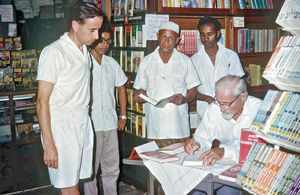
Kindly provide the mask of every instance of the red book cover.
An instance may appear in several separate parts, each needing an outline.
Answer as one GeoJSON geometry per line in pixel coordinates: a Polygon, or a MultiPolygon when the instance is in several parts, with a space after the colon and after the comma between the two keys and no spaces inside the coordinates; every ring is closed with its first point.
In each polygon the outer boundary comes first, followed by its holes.
{"type": "Polygon", "coordinates": [[[221,173],[218,177],[221,179],[227,180],[228,181],[235,182],[238,174],[239,174],[240,171],[243,165],[241,164],[236,164],[232,166],[228,169],[221,173]]]}
{"type": "Polygon", "coordinates": [[[254,142],[259,143],[266,144],[266,142],[262,139],[258,137],[257,136],[254,132],[248,129],[242,129],[241,132],[240,150],[239,159],[239,164],[243,164],[246,158],[251,147],[254,142]]]}

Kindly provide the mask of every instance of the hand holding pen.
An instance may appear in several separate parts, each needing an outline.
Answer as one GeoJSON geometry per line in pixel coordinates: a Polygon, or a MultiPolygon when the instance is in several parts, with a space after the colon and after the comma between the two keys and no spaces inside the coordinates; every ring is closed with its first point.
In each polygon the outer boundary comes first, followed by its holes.
{"type": "Polygon", "coordinates": [[[185,143],[184,149],[187,154],[192,155],[197,151],[199,150],[200,146],[200,144],[196,142],[194,138],[193,138],[189,140],[185,143]]]}

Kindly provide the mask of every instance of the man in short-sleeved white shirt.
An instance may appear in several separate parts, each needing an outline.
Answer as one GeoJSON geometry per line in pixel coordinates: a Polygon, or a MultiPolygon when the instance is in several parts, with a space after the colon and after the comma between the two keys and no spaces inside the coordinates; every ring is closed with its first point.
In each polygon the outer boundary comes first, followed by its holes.
{"type": "Polygon", "coordinates": [[[202,118],[206,110],[211,102],[212,102],[215,95],[215,82],[224,76],[229,75],[236,75],[240,77],[244,76],[244,71],[241,64],[238,56],[235,52],[231,50],[226,48],[220,43],[218,41],[221,36],[220,27],[220,23],[215,19],[207,16],[199,20],[198,27],[200,34],[200,38],[202,43],[199,47],[198,52],[194,54],[191,58],[202,84],[197,88],[198,92],[197,97],[197,112],[201,118],[202,118]]]}
{"type": "Polygon", "coordinates": [[[90,3],[78,2],[72,9],[71,17],[72,23],[70,31],[62,36],[56,41],[43,49],[39,61],[38,74],[37,79],[39,80],[38,85],[37,112],[41,131],[44,154],[44,162],[48,167],[51,184],[60,189],[60,194],[79,194],[79,189],[78,185],[79,179],[91,177],[92,171],[93,134],[90,119],[88,115],[88,107],[90,100],[90,58],[86,46],[93,43],[98,37],[98,30],[101,26],[103,18],[101,12],[95,4],[90,3]]]}
{"type": "Polygon", "coordinates": [[[175,140],[189,137],[190,133],[188,115],[188,106],[187,102],[191,101],[195,97],[196,89],[200,82],[190,58],[181,53],[177,52],[174,48],[179,39],[178,35],[179,31],[179,26],[172,22],[166,22],[161,25],[158,35],[159,47],[153,52],[144,58],[141,63],[134,83],[135,93],[135,100],[138,102],[144,102],[138,95],[141,93],[148,96],[153,99],[158,100],[176,94],[176,96],[169,100],[169,103],[163,108],[158,108],[146,102],[146,115],[147,137],[149,139],[164,140],[173,139],[175,140]]]}
{"type": "Polygon", "coordinates": [[[104,55],[112,42],[112,38],[113,34],[109,25],[108,19],[104,16],[103,24],[99,32],[100,38],[91,45],[91,52],[93,64],[92,77],[92,88],[91,115],[96,137],[95,145],[94,166],[95,164],[93,180],[85,183],[84,186],[84,194],[98,194],[98,178],[97,178],[99,167],[101,167],[102,188],[105,195],[117,195],[117,181],[119,174],[119,158],[118,137],[117,130],[124,130],[127,116],[126,113],[127,98],[125,86],[127,79],[119,64],[112,57],[104,55]],[[115,98],[115,88],[117,89],[119,98],[118,98],[120,106],[120,116],[118,120],[116,111],[115,98]]]}

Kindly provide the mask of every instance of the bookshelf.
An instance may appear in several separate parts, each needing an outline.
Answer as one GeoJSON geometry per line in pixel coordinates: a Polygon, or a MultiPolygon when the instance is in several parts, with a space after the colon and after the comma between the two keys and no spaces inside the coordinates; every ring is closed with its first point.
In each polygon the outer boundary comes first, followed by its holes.
{"type": "Polygon", "coordinates": [[[270,145],[264,146],[253,145],[248,154],[247,158],[237,179],[237,183],[241,184],[249,192],[253,194],[299,194],[299,189],[297,186],[300,176],[299,162],[300,144],[299,140],[300,132],[299,120],[300,112],[300,80],[299,71],[299,55],[292,52],[299,50],[299,34],[292,28],[298,26],[295,13],[300,11],[295,9],[295,1],[286,0],[275,21],[286,29],[291,29],[294,36],[287,36],[281,37],[279,42],[270,59],[264,71],[263,76],[271,83],[281,90],[268,90],[261,107],[256,116],[250,128],[255,131],[258,137],[262,138],[269,144],[274,145],[274,149],[270,145]],[[265,147],[272,151],[270,154],[262,149],[253,149],[257,147],[265,147]],[[291,55],[296,57],[297,59],[291,58],[291,55]],[[284,19],[283,15],[289,16],[284,19]],[[256,173],[253,172],[256,168],[256,173]]]}

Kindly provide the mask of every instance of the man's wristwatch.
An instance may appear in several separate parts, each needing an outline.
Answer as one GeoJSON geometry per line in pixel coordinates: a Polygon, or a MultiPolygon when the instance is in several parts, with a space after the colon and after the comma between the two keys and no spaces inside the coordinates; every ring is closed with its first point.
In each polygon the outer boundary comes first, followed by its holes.
{"type": "Polygon", "coordinates": [[[125,115],[120,115],[119,118],[122,119],[127,119],[127,116],[125,115]]]}

